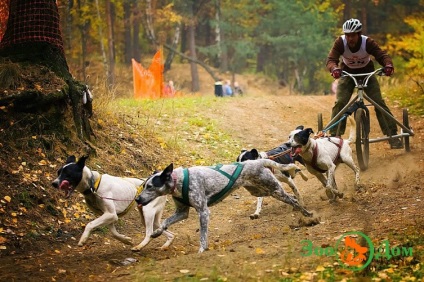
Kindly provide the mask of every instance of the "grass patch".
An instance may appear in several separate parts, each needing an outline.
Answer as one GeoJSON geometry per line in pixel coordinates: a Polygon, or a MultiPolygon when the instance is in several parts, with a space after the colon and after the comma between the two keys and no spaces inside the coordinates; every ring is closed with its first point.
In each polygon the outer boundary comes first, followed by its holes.
{"type": "MultiPolygon", "coordinates": [[[[172,160],[179,165],[209,165],[216,164],[218,159],[221,162],[232,162],[235,154],[240,148],[238,142],[232,139],[229,133],[222,131],[218,123],[212,119],[205,117],[202,112],[219,109],[226,103],[226,99],[218,99],[212,96],[205,96],[194,95],[170,99],[147,100],[121,99],[116,100],[116,103],[109,105],[109,111],[122,118],[124,116],[128,119],[140,130],[147,134],[156,138],[162,148],[167,148],[178,152],[179,160],[172,160]]],[[[171,160],[163,160],[168,163],[171,160]]]]}
{"type": "Polygon", "coordinates": [[[384,84],[382,87],[382,91],[383,97],[386,97],[402,108],[408,108],[408,111],[412,114],[420,116],[424,115],[424,92],[423,87],[416,82],[404,82],[406,83],[392,85],[384,84]]]}

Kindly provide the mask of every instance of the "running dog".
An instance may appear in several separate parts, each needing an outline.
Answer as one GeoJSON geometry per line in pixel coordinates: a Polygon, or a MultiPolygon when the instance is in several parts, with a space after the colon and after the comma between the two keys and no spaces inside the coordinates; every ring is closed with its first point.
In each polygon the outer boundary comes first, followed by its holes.
{"type": "Polygon", "coordinates": [[[353,127],[354,124],[352,118],[349,118],[350,124],[350,135],[347,141],[337,137],[329,137],[313,138],[309,136],[314,132],[311,128],[304,129],[304,126],[300,126],[290,133],[289,140],[292,150],[292,156],[294,157],[300,155],[306,164],[307,170],[312,174],[317,177],[326,189],[326,193],[331,202],[335,201],[338,197],[343,198],[343,193],[339,192],[335,179],[335,171],[340,163],[344,163],[354,171],[355,175],[355,188],[359,189],[360,176],[358,167],[355,164],[352,157],[352,151],[349,144],[356,141],[356,133],[353,127]]]}
{"type": "Polygon", "coordinates": [[[143,191],[136,199],[137,204],[144,206],[147,205],[158,197],[169,194],[173,196],[176,207],[175,213],[171,216],[162,222],[161,227],[153,232],[152,237],[157,237],[171,225],[184,219],[188,218],[190,207],[193,207],[198,213],[200,220],[200,245],[199,254],[208,249],[208,239],[209,207],[221,201],[233,191],[241,187],[245,188],[254,196],[260,197],[271,196],[294,207],[296,210],[300,210],[304,216],[312,216],[313,214],[300,205],[294,197],[286,193],[279,182],[269,168],[285,171],[289,171],[293,175],[298,167],[294,164],[282,165],[268,159],[262,159],[260,160],[251,160],[241,163],[237,163],[226,165],[219,165],[210,167],[204,166],[197,166],[189,168],[176,168],[174,171],[172,162],[164,171],[152,175],[145,182],[143,191]]]}
{"type": "MultiPolygon", "coordinates": [[[[297,161],[305,166],[305,164],[301,156],[297,155],[297,156],[293,158],[290,153],[291,152],[290,143],[284,143],[279,146],[268,151],[264,152],[265,151],[259,152],[254,148],[250,150],[242,150],[236,161],[241,162],[248,160],[265,159],[271,159],[281,164],[286,164],[293,163],[297,161]]],[[[275,172],[277,179],[287,184],[292,190],[299,202],[302,203],[302,199],[300,195],[292,177],[287,172],[279,170],[275,172]]],[[[262,207],[263,201],[263,197],[257,197],[257,205],[255,213],[250,215],[250,219],[255,219],[259,218],[262,207]]],[[[299,173],[306,182],[308,179],[307,177],[301,170],[297,170],[296,173],[299,173]]]]}
{"type": "MultiPolygon", "coordinates": [[[[65,191],[65,198],[69,198],[74,191],[78,191],[84,195],[87,206],[95,213],[100,216],[87,224],[78,244],[80,246],[84,245],[89,237],[92,230],[98,227],[107,226],[114,237],[125,244],[132,245],[131,238],[117,232],[115,225],[119,217],[127,213],[133,205],[135,197],[141,192],[143,184],[145,180],[134,178],[125,178],[117,177],[106,174],[101,175],[99,172],[90,170],[84,163],[89,156],[83,156],[77,162],[75,156],[71,156],[66,159],[66,164],[58,170],[58,176],[52,183],[53,187],[60,189],[65,191]]],[[[146,229],[145,239],[137,246],[131,250],[138,251],[149,243],[154,229],[158,228],[166,202],[166,197],[158,197],[147,205],[139,208],[142,223],[146,229]]],[[[167,238],[167,240],[161,249],[167,248],[172,242],[174,238],[174,234],[168,231],[163,232],[167,238]]]]}

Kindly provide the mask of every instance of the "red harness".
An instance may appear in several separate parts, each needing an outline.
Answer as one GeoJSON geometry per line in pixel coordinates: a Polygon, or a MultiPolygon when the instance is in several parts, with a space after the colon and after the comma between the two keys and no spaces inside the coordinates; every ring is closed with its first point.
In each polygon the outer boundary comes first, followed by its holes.
{"type": "MultiPolygon", "coordinates": [[[[322,173],[328,172],[326,171],[328,170],[324,170],[318,167],[317,162],[318,149],[318,145],[316,145],[313,149],[313,154],[312,159],[310,165],[316,170],[322,173]]],[[[333,160],[333,163],[337,163],[336,162],[340,157],[340,153],[343,143],[343,139],[340,138],[339,140],[340,140],[338,144],[333,142],[329,137],[328,139],[329,141],[334,144],[338,147],[338,152],[336,156],[333,160]]]]}

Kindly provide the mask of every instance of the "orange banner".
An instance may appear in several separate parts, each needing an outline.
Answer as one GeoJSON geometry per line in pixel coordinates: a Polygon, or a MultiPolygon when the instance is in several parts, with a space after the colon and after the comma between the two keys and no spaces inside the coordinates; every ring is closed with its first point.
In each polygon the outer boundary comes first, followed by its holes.
{"type": "Polygon", "coordinates": [[[162,97],[163,83],[163,71],[164,67],[162,61],[162,49],[160,49],[154,56],[151,64],[148,69],[143,68],[143,66],[132,58],[133,74],[134,94],[134,98],[145,98],[154,99],[162,97]]]}

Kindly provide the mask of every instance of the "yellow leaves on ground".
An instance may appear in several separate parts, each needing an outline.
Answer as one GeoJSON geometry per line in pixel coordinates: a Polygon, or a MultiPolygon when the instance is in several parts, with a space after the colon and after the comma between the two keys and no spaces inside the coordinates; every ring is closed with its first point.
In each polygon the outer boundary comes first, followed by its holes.
{"type": "Polygon", "coordinates": [[[7,242],[7,239],[4,237],[0,236],[0,244],[3,244],[7,242]]]}
{"type": "MultiPolygon", "coordinates": [[[[69,223],[73,220],[77,220],[81,218],[87,219],[91,219],[91,217],[84,203],[78,203],[70,205],[68,205],[68,201],[66,200],[62,200],[62,199],[58,201],[63,204],[62,208],[58,207],[59,211],[60,209],[64,218],[64,222],[60,221],[59,220],[59,224],[65,223],[69,223]]],[[[81,222],[81,226],[85,226],[85,222],[81,222]]]]}
{"type": "Polygon", "coordinates": [[[42,91],[44,89],[38,84],[34,84],[35,89],[38,91],[42,91]]]}
{"type": "Polygon", "coordinates": [[[4,200],[8,202],[9,203],[11,201],[11,197],[9,196],[4,196],[4,200]]]}
{"type": "Polygon", "coordinates": [[[255,251],[256,254],[265,254],[265,251],[261,248],[256,248],[255,251]]]}
{"type": "MultiPolygon", "coordinates": [[[[45,154],[41,148],[37,148],[35,151],[35,154],[40,157],[37,164],[41,168],[36,170],[36,166],[27,163],[26,161],[22,160],[23,158],[19,156],[17,158],[21,161],[20,166],[15,169],[11,169],[11,173],[15,175],[22,174],[22,179],[24,183],[34,183],[39,182],[41,178],[45,178],[51,181],[53,178],[49,171],[48,171],[43,167],[48,166],[54,168],[55,166],[50,163],[46,158],[45,154]]],[[[39,137],[33,135],[31,138],[35,140],[39,137]]]]}
{"type": "Polygon", "coordinates": [[[316,270],[317,272],[321,272],[325,270],[326,269],[322,266],[321,265],[317,266],[316,270]]]}

